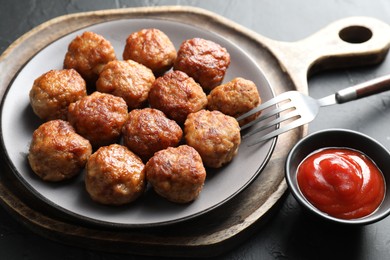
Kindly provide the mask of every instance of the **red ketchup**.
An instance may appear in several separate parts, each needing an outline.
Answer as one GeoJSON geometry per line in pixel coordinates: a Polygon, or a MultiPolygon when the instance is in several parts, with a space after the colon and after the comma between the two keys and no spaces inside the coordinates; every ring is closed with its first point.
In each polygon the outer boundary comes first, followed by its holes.
{"type": "Polygon", "coordinates": [[[369,215],[375,211],[384,199],[385,187],[385,181],[382,173],[371,159],[358,151],[344,148],[330,148],[316,151],[308,156],[298,167],[297,178],[298,184],[301,191],[308,201],[319,210],[334,217],[342,219],[354,219],[363,217],[369,215]]]}

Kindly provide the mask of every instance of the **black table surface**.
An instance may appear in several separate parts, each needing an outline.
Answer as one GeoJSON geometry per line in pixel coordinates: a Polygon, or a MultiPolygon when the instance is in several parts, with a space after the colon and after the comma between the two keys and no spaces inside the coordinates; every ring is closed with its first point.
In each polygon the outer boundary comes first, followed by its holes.
{"type": "MultiPolygon", "coordinates": [[[[29,1],[15,0],[0,0],[0,54],[15,40],[34,27],[52,18],[65,14],[105,9],[145,6],[176,5],[183,5],[200,7],[219,14],[260,34],[279,41],[296,41],[309,35],[336,20],[351,16],[365,16],[374,17],[390,24],[390,0],[384,0],[225,0],[145,0],[33,0],[29,1]]],[[[258,230],[254,235],[220,257],[222,259],[390,259],[390,217],[377,223],[361,227],[347,228],[329,224],[306,216],[291,194],[287,194],[280,208],[269,222],[258,230]]],[[[22,224],[14,219],[0,206],[0,259],[156,259],[153,257],[117,254],[93,251],[61,244],[36,235],[22,224]]],[[[386,147],[390,149],[390,92],[346,104],[322,109],[317,117],[309,126],[310,132],[328,128],[344,128],[360,131],[378,140],[386,147]]],[[[348,69],[320,73],[309,78],[309,93],[315,97],[321,97],[348,86],[386,74],[390,72],[390,59],[386,58],[383,63],[372,67],[348,69]]]]}

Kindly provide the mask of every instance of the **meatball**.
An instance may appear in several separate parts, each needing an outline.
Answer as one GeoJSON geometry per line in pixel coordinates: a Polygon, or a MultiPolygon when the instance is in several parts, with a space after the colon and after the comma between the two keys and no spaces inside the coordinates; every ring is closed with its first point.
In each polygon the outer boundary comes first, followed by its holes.
{"type": "Polygon", "coordinates": [[[83,78],[74,69],[65,69],[63,70],[51,70],[43,74],[36,79],[35,80],[29,93],[30,103],[35,114],[41,119],[45,121],[57,119],[67,120],[67,113],[69,104],[78,100],[87,95],[86,84],[83,78]]]}
{"type": "Polygon", "coordinates": [[[122,127],[127,118],[128,112],[126,103],[123,98],[104,93],[95,92],[90,95],[83,98],[69,105],[68,112],[68,119],[78,133],[88,139],[91,143],[93,147],[97,147],[117,142],[120,136],[122,127]]]}
{"type": "Polygon", "coordinates": [[[232,160],[235,155],[237,154],[239,146],[241,142],[240,129],[239,125],[235,118],[224,114],[218,111],[201,110],[195,113],[190,114],[184,124],[184,133],[187,144],[195,148],[199,153],[206,167],[217,168],[221,167],[232,160]]]}
{"type": "Polygon", "coordinates": [[[123,61],[115,60],[117,61],[112,61],[105,65],[96,83],[97,91],[111,94],[122,97],[126,102],[129,109],[139,108],[145,106],[151,86],[155,79],[153,72],[148,68],[143,65],[131,60],[123,61]]]}
{"type": "Polygon", "coordinates": [[[185,41],[180,45],[174,65],[174,69],[182,71],[186,73],[201,85],[206,92],[221,84],[227,69],[230,64],[230,56],[226,49],[214,42],[200,38],[194,38],[185,41]]]}
{"type": "MultiPolygon", "coordinates": [[[[208,96],[208,110],[218,110],[225,114],[233,117],[237,117],[247,112],[256,107],[261,103],[261,99],[258,92],[257,88],[254,82],[247,80],[243,78],[236,78],[231,81],[225,84],[218,86],[212,90],[208,96]]],[[[258,113],[239,122],[241,126],[257,118],[260,113],[258,113]]]]}
{"type": "Polygon", "coordinates": [[[165,33],[157,29],[153,28],[151,29],[144,29],[133,33],[128,36],[125,47],[123,53],[123,59],[126,60],[130,59],[140,63],[148,67],[157,75],[163,74],[164,72],[168,70],[172,67],[177,55],[176,49],[173,44],[165,33]]]}
{"type": "Polygon", "coordinates": [[[68,47],[68,50],[65,56],[64,63],[64,68],[68,69],[72,68],[78,71],[83,78],[89,83],[94,83],[97,79],[100,72],[105,64],[111,61],[116,59],[115,51],[111,43],[102,36],[93,32],[86,31],[81,35],[72,40],[68,47]]]}
{"type": "Polygon", "coordinates": [[[145,167],[146,179],[152,186],[156,193],[172,202],[179,203],[187,203],[196,199],[202,190],[206,176],[206,171],[202,163],[202,160],[198,152],[193,148],[187,145],[182,145],[176,148],[172,147],[157,152],[146,164],[145,167]]]}
{"type": "Polygon", "coordinates": [[[181,140],[183,133],[179,125],[173,120],[167,118],[164,113],[156,109],[148,108],[138,109],[133,110],[129,113],[128,118],[122,129],[124,145],[141,157],[145,162],[158,151],[171,146],[177,146],[181,140]]]}
{"type": "Polygon", "coordinates": [[[86,189],[92,199],[97,202],[102,204],[119,206],[129,203],[137,199],[145,190],[145,166],[139,157],[123,146],[118,144],[113,144],[108,146],[100,147],[95,153],[91,155],[87,163],[86,168],[85,183],[86,189]]]}
{"type": "Polygon", "coordinates": [[[176,121],[180,124],[183,124],[188,114],[191,113],[196,112],[206,107],[207,103],[207,97],[203,90],[193,79],[183,72],[179,71],[172,71],[156,79],[152,86],[148,99],[151,107],[156,108],[162,111],[170,118],[176,121]]]}
{"type": "Polygon", "coordinates": [[[56,182],[62,181],[76,176],[84,167],[88,159],[92,152],[92,147],[88,140],[77,134],[72,126],[66,121],[58,119],[46,122],[41,125],[34,131],[29,150],[28,159],[30,166],[35,174],[45,181],[56,182]]]}

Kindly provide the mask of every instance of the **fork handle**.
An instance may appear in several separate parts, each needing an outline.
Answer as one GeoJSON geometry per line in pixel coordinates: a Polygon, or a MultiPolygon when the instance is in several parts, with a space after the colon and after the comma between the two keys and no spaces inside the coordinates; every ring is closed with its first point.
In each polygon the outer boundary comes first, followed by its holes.
{"type": "Polygon", "coordinates": [[[390,75],[386,75],[381,77],[358,84],[338,91],[335,95],[337,103],[343,103],[376,94],[389,90],[390,90],[390,75]]]}

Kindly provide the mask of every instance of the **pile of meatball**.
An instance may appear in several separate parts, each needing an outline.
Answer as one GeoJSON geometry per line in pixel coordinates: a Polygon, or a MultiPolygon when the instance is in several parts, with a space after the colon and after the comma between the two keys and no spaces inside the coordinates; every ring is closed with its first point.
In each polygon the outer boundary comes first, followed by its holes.
{"type": "Polygon", "coordinates": [[[230,63],[230,56],[225,48],[214,42],[200,38],[186,39],[177,50],[167,35],[162,31],[152,28],[131,33],[126,40],[121,61],[117,59],[111,43],[101,35],[87,31],[76,37],[70,42],[63,63],[63,69],[49,71],[36,78],[29,93],[31,107],[43,123],[34,131],[29,149],[28,160],[33,172],[44,181],[59,182],[72,178],[85,170],[85,187],[92,200],[105,205],[123,205],[140,198],[149,184],[156,193],[174,203],[187,203],[196,199],[204,186],[207,168],[219,168],[229,163],[237,153],[241,142],[240,123],[234,118],[258,106],[261,101],[256,85],[252,81],[242,78],[236,78],[224,84],[222,82],[230,63]]]}

